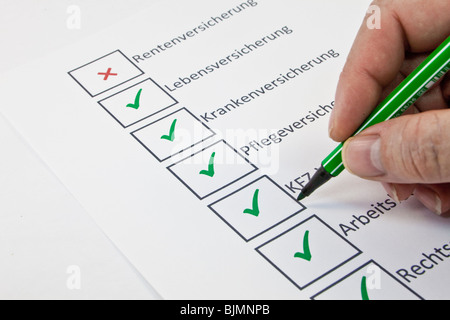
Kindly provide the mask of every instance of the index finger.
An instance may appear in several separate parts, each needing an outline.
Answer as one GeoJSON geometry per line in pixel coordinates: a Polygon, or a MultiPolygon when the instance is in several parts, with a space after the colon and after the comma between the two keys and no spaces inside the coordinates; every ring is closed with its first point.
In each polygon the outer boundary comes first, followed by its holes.
{"type": "Polygon", "coordinates": [[[381,25],[379,29],[369,27],[366,20],[372,15],[367,15],[358,33],[340,77],[336,93],[335,104],[330,121],[329,133],[331,138],[337,141],[344,141],[356,131],[360,125],[369,115],[379,102],[383,89],[393,82],[398,75],[404,61],[406,51],[417,52],[431,51],[445,39],[450,31],[449,1],[398,0],[386,1],[379,0],[372,3],[379,9],[381,25]]]}

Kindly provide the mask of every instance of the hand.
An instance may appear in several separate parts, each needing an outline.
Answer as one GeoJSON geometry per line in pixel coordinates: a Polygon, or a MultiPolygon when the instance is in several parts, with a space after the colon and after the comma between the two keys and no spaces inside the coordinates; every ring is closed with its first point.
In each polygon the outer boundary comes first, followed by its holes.
{"type": "MultiPolygon", "coordinates": [[[[450,0],[381,0],[373,2],[381,9],[381,29],[369,29],[365,21],[357,36],[340,77],[336,94],[335,105],[330,121],[329,132],[331,138],[340,142],[350,137],[380,102],[413,70],[438,46],[450,35],[450,0]]],[[[382,182],[390,196],[397,201],[405,200],[413,194],[428,208],[438,214],[450,214],[450,73],[442,79],[402,116],[371,127],[346,142],[343,151],[344,164],[349,171],[361,177],[382,182]]]]}

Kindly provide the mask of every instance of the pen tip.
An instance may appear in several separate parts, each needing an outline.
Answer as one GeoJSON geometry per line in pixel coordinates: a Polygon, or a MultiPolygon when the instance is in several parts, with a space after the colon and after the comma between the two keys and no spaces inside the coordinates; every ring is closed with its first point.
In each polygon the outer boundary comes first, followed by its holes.
{"type": "Polygon", "coordinates": [[[297,196],[297,201],[300,201],[306,198],[306,197],[301,191],[298,197],[297,196]]]}

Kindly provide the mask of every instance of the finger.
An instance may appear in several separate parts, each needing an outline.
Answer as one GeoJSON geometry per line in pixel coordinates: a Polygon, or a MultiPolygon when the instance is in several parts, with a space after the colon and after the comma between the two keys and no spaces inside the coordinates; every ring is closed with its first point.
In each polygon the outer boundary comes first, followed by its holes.
{"type": "Polygon", "coordinates": [[[450,73],[447,73],[443,80],[442,81],[441,85],[443,98],[449,108],[450,108],[450,73]]]}
{"type": "Polygon", "coordinates": [[[336,141],[343,141],[355,132],[359,126],[369,115],[378,102],[385,86],[391,84],[398,74],[404,60],[405,44],[403,29],[398,20],[393,17],[391,11],[381,9],[383,25],[380,30],[371,30],[363,23],[359,31],[340,76],[336,92],[335,105],[329,123],[329,136],[336,141]]]}
{"type": "Polygon", "coordinates": [[[414,189],[414,194],[419,201],[423,204],[430,210],[435,213],[439,215],[446,216],[450,214],[450,184],[439,184],[435,185],[419,185],[414,189]]]}
{"type": "Polygon", "coordinates": [[[418,52],[428,52],[432,50],[446,38],[450,32],[450,1],[439,1],[427,2],[416,0],[398,0],[396,1],[375,1],[374,4],[380,7],[382,25],[380,30],[369,29],[364,21],[359,31],[340,77],[336,93],[335,106],[330,119],[329,134],[332,139],[339,141],[343,141],[353,134],[378,103],[382,90],[393,81],[401,68],[404,60],[405,51],[418,52]]]}
{"type": "Polygon", "coordinates": [[[407,200],[413,195],[426,207],[433,212],[442,216],[450,216],[450,184],[419,185],[415,184],[395,184],[382,182],[382,184],[389,196],[397,203],[407,200]]]}
{"type": "MultiPolygon", "coordinates": [[[[445,77],[439,79],[433,87],[423,94],[421,98],[403,114],[412,114],[431,110],[442,109],[446,109],[450,107],[450,79],[449,74],[445,77]]],[[[428,55],[429,54],[408,54],[399,72],[391,83],[384,88],[380,96],[379,103],[383,100],[412,72],[419,66],[428,55]]]]}
{"type": "MultiPolygon", "coordinates": [[[[448,105],[443,93],[445,81],[442,77],[433,87],[423,94],[421,98],[415,103],[415,107],[422,112],[431,110],[442,109],[447,109],[448,105]]],[[[395,81],[389,85],[384,91],[382,97],[383,99],[392,92],[392,90],[396,88],[398,84],[419,66],[428,55],[428,54],[407,54],[407,57],[401,68],[400,73],[395,81]],[[397,79],[401,78],[401,80],[397,79]]]]}
{"type": "Polygon", "coordinates": [[[392,199],[398,203],[399,203],[408,199],[412,196],[414,191],[416,187],[416,185],[412,184],[401,184],[389,183],[383,182],[382,184],[388,194],[392,199]]]}
{"type": "Polygon", "coordinates": [[[384,182],[406,184],[437,184],[450,182],[450,109],[445,110],[431,111],[413,115],[409,115],[390,120],[371,127],[354,137],[349,139],[344,145],[342,154],[345,167],[351,172],[361,177],[384,182]]]}
{"type": "Polygon", "coordinates": [[[431,110],[446,109],[450,108],[446,101],[443,95],[443,93],[439,85],[426,92],[415,104],[416,108],[421,112],[429,111],[431,110]]]}

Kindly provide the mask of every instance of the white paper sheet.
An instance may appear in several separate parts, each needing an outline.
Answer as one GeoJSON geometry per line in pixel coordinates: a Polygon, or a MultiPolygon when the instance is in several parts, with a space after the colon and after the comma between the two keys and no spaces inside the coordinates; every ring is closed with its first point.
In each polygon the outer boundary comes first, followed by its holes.
{"type": "Polygon", "coordinates": [[[2,148],[2,155],[0,159],[0,175],[2,179],[0,186],[1,220],[0,229],[0,254],[2,258],[0,277],[1,288],[0,298],[5,300],[14,299],[73,299],[77,300],[90,299],[156,299],[160,298],[135,269],[114,246],[70,193],[58,180],[41,160],[29,148],[4,118],[0,115],[0,144],[2,148]]]}
{"type": "Polygon", "coordinates": [[[344,173],[302,203],[293,200],[323,158],[336,145],[328,139],[327,126],[339,74],[368,5],[365,1],[229,1],[199,1],[162,3],[85,41],[11,73],[2,81],[3,103],[0,109],[79,201],[121,251],[163,297],[169,299],[277,299],[364,298],[423,299],[448,298],[449,221],[432,215],[413,199],[400,204],[395,204],[378,184],[363,181],[344,173]]]}

